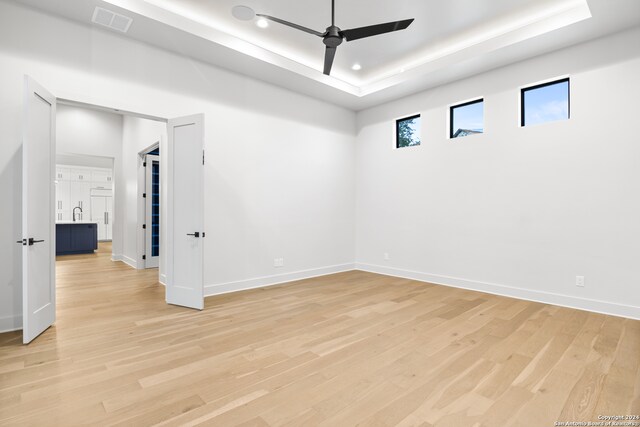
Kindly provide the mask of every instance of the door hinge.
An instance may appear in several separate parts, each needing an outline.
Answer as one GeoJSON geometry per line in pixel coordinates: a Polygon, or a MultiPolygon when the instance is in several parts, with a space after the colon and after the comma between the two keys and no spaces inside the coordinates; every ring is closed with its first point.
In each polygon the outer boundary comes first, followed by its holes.
{"type": "Polygon", "coordinates": [[[146,198],[146,193],[143,193],[142,196],[144,198],[146,198]]]}
{"type": "Polygon", "coordinates": [[[204,166],[205,162],[205,152],[203,149],[202,163],[204,166]]]}
{"type": "Polygon", "coordinates": [[[147,163],[145,162],[143,162],[143,167],[146,167],[147,165],[147,163]]]}
{"type": "Polygon", "coordinates": [[[146,229],[146,224],[143,224],[142,228],[145,229],[146,229]]]}
{"type": "Polygon", "coordinates": [[[143,255],[142,258],[144,260],[146,260],[146,255],[143,255]]]}

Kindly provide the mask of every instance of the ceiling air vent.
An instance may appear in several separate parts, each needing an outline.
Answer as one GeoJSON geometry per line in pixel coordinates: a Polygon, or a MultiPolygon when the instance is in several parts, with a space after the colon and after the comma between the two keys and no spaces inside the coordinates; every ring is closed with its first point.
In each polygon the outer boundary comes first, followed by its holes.
{"type": "Polygon", "coordinates": [[[121,15],[100,7],[96,7],[93,15],[92,22],[109,28],[121,32],[126,33],[128,30],[133,20],[131,18],[121,15]]]}

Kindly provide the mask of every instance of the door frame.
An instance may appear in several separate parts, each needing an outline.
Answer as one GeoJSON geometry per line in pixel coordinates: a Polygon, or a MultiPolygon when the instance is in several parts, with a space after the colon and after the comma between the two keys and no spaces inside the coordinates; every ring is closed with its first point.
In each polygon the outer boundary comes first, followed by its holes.
{"type": "MultiPolygon", "coordinates": [[[[49,252],[50,266],[50,275],[52,286],[53,319],[49,325],[55,324],[57,307],[55,303],[57,290],[56,271],[55,229],[56,225],[55,206],[55,174],[57,147],[55,140],[55,131],[57,123],[57,116],[54,111],[52,115],[51,126],[53,137],[50,165],[50,184],[48,188],[49,203],[50,207],[48,214],[49,218],[49,238],[51,243],[49,252]]],[[[64,105],[95,110],[101,110],[155,121],[159,121],[168,125],[169,120],[165,118],[138,113],[131,111],[107,107],[97,104],[83,102],[51,95],[53,106],[64,105]]],[[[160,154],[161,168],[166,169],[161,174],[161,188],[167,179],[166,166],[169,158],[166,147],[167,141],[163,137],[158,143],[161,149],[160,154]]],[[[27,308],[27,301],[23,295],[23,306],[22,321],[23,341],[26,344],[41,334],[37,334],[28,341],[25,335],[25,328],[27,308]]],[[[26,96],[31,87],[41,87],[31,76],[25,75],[23,80],[25,96],[26,96]]],[[[30,169],[23,164],[22,168],[23,186],[30,169]]],[[[25,272],[25,266],[28,262],[24,254],[25,249],[23,249],[23,291],[25,287],[24,282],[25,272]]],[[[27,210],[24,207],[28,204],[23,195],[21,204],[23,213],[27,210]]],[[[27,124],[22,123],[22,134],[24,139],[27,131],[27,124]]],[[[119,172],[118,167],[114,164],[113,170],[114,178],[119,172]]],[[[23,111],[27,111],[28,106],[25,98],[23,107],[23,111]]],[[[115,195],[116,187],[116,180],[114,179],[112,188],[115,195]]],[[[165,211],[167,203],[163,201],[161,204],[165,211]]],[[[23,224],[22,234],[24,235],[25,224],[23,224]]],[[[42,88],[45,93],[49,93],[47,89],[42,88]]],[[[161,249],[165,245],[161,241],[161,249]]],[[[200,113],[199,116],[203,118],[204,114],[200,113]]],[[[164,284],[161,275],[160,282],[164,284]]],[[[160,262],[162,263],[162,252],[160,262]]],[[[23,143],[23,150],[26,148],[23,143]]]]}
{"type": "MultiPolygon", "coordinates": [[[[139,152],[137,158],[137,196],[137,238],[136,253],[137,269],[146,269],[146,263],[143,257],[146,251],[146,231],[142,226],[146,221],[146,199],[142,196],[146,189],[146,169],[143,165],[147,154],[157,149],[160,149],[160,163],[161,171],[160,180],[161,188],[163,188],[163,175],[162,170],[164,145],[163,141],[157,141],[139,152]]],[[[159,265],[159,280],[161,284],[166,285],[165,268],[163,261],[162,211],[165,200],[162,200],[162,189],[161,191],[161,227],[159,265]]]]}
{"type": "MultiPolygon", "coordinates": [[[[49,188],[49,197],[51,201],[51,211],[49,215],[49,222],[51,230],[51,236],[52,248],[50,252],[51,266],[51,275],[54,285],[54,302],[57,285],[55,281],[56,273],[55,228],[56,227],[55,210],[55,171],[57,148],[54,142],[51,160],[51,184],[49,188]]],[[[150,120],[162,122],[168,125],[169,120],[162,117],[154,116],[116,108],[106,107],[102,105],[82,102],[67,98],[53,96],[56,105],[64,105],[81,108],[111,112],[115,112],[122,115],[127,115],[150,120]]],[[[161,138],[161,140],[155,144],[160,147],[161,181],[161,188],[166,186],[167,175],[166,170],[168,159],[168,155],[166,147],[167,143],[166,138],[161,138]]],[[[166,286],[166,276],[163,272],[163,247],[165,246],[163,234],[161,232],[161,246],[159,280],[160,283],[166,286]]],[[[113,169],[114,181],[112,187],[114,194],[117,190],[116,175],[121,172],[115,163],[113,169]]],[[[162,200],[161,205],[161,216],[166,212],[167,202],[162,200]]],[[[55,129],[57,122],[57,115],[52,122],[53,129],[55,129]]],[[[23,177],[28,173],[27,169],[23,167],[23,177]]],[[[23,322],[22,327],[24,336],[24,318],[25,314],[23,309],[23,322]]],[[[23,124],[23,133],[26,128],[23,124]]],[[[23,210],[25,203],[23,199],[23,210]]],[[[139,208],[138,213],[142,212],[139,208]]],[[[200,113],[203,118],[204,114],[200,113]]],[[[25,75],[25,79],[29,78],[25,75]]],[[[114,207],[116,202],[114,199],[114,207]]]]}
{"type": "MultiPolygon", "coordinates": [[[[81,101],[70,98],[57,98],[57,104],[73,107],[118,114],[124,116],[129,116],[168,124],[169,119],[163,117],[146,114],[135,111],[88,102],[81,101]]],[[[140,213],[144,206],[140,207],[140,202],[138,201],[137,213],[138,223],[136,241],[136,250],[135,269],[144,268],[144,262],[141,257],[144,252],[139,250],[144,242],[144,233],[141,233],[141,226],[144,222],[144,218],[140,221],[140,213]]],[[[117,165],[114,157],[112,170],[113,178],[112,189],[113,199],[113,207],[114,211],[119,206],[117,193],[124,189],[118,189],[117,175],[121,173],[122,162],[117,165]]],[[[166,144],[162,139],[151,145],[156,148],[160,147],[161,169],[163,161],[167,161],[163,158],[162,147],[166,144]]],[[[164,285],[167,282],[162,265],[159,270],[160,275],[159,278],[160,283],[164,285]]],[[[138,188],[140,188],[140,168],[141,164],[139,156],[138,173],[138,188]]],[[[123,261],[122,257],[114,258],[112,253],[112,261],[123,261]]],[[[161,241],[161,250],[162,252],[162,239],[161,241]]],[[[162,169],[161,171],[161,181],[162,179],[162,169]]],[[[117,213],[114,212],[114,218],[117,213]]],[[[114,230],[112,226],[112,235],[114,230]]],[[[131,266],[131,263],[126,263],[131,266]]],[[[161,253],[161,260],[163,259],[161,253]]]]}

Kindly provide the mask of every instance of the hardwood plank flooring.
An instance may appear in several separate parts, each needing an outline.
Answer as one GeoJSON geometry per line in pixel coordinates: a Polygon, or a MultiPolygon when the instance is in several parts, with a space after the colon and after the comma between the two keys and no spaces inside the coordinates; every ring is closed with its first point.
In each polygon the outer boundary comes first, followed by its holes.
{"type": "Polygon", "coordinates": [[[164,287],[157,282],[157,270],[136,270],[110,259],[110,244],[101,244],[98,254],[62,257],[57,261],[58,322],[28,346],[21,345],[21,332],[0,334],[0,425],[71,425],[357,426],[553,426],[555,421],[597,421],[597,415],[640,414],[640,321],[631,320],[356,271],[208,298],[202,312],[164,304],[164,287]]]}

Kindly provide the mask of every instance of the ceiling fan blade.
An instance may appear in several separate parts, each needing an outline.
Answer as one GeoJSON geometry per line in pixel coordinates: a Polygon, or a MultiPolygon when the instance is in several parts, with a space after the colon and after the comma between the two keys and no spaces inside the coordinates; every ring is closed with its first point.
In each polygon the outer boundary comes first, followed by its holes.
{"type": "Polygon", "coordinates": [[[408,19],[406,20],[398,21],[351,29],[341,31],[340,33],[347,41],[351,41],[364,38],[392,32],[406,29],[415,19],[408,19]]]}
{"type": "Polygon", "coordinates": [[[331,70],[337,48],[335,47],[331,47],[327,46],[325,51],[324,72],[325,75],[330,75],[331,70]]]}
{"type": "Polygon", "coordinates": [[[286,21],[278,18],[263,14],[257,14],[255,15],[289,27],[311,34],[321,37],[324,37],[325,33],[323,33],[301,26],[297,24],[286,21]]]}

